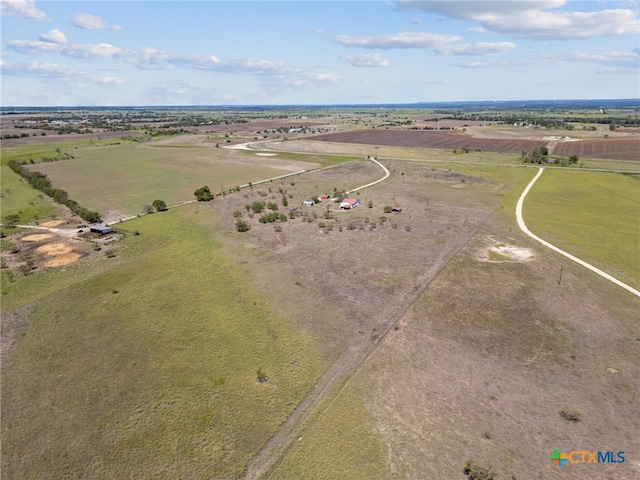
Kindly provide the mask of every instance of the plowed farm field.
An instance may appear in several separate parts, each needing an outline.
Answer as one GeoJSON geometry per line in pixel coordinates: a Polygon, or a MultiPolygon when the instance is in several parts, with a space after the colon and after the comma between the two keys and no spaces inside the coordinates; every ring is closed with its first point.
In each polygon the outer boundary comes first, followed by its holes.
{"type": "Polygon", "coordinates": [[[519,153],[523,151],[530,151],[537,147],[546,146],[548,142],[544,140],[512,139],[497,139],[477,138],[454,131],[426,131],[404,130],[371,130],[358,130],[328,134],[312,137],[316,140],[345,143],[371,144],[378,145],[442,149],[460,149],[465,148],[472,150],[490,151],[508,153],[519,153]]]}
{"type": "Polygon", "coordinates": [[[579,157],[600,158],[622,160],[635,160],[640,161],[640,138],[603,139],[588,139],[579,141],[563,142],[559,142],[553,150],[553,155],[565,156],[578,155],[579,157]]]}

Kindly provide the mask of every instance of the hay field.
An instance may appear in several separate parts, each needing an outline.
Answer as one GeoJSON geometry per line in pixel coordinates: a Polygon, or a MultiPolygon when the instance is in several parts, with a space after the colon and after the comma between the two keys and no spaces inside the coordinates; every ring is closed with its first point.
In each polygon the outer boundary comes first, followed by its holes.
{"type": "Polygon", "coordinates": [[[234,150],[221,149],[206,145],[166,146],[152,144],[134,144],[86,148],[73,150],[74,159],[38,165],[37,169],[48,176],[56,187],[67,190],[72,198],[87,208],[101,212],[106,220],[113,221],[142,212],[144,205],[149,205],[156,199],[162,199],[169,205],[195,199],[192,192],[204,185],[208,185],[214,193],[259,180],[319,167],[318,163],[244,153],[234,150]]]}

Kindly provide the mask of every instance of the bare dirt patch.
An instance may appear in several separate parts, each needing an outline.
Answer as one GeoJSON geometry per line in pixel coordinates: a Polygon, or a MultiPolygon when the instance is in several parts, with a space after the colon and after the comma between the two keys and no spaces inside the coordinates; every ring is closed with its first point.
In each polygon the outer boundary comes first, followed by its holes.
{"type": "Polygon", "coordinates": [[[40,223],[40,226],[45,227],[56,227],[68,223],[68,221],[60,219],[55,219],[57,220],[51,220],[40,223]]]}
{"type": "Polygon", "coordinates": [[[42,241],[51,239],[55,237],[55,235],[51,233],[39,233],[37,234],[31,234],[21,237],[21,240],[27,242],[42,242],[42,241]]]}
{"type": "Polygon", "coordinates": [[[639,161],[640,157],[640,138],[608,138],[606,139],[590,139],[578,141],[564,142],[559,142],[552,151],[554,155],[568,156],[577,155],[581,157],[639,161]]]}
{"type": "Polygon", "coordinates": [[[48,243],[44,245],[39,246],[36,250],[36,252],[42,253],[46,255],[54,256],[67,254],[73,250],[72,247],[65,243],[56,242],[54,243],[48,243]]]}
{"type": "Polygon", "coordinates": [[[370,130],[357,130],[314,136],[312,140],[317,140],[337,142],[409,147],[444,149],[463,149],[511,153],[519,153],[523,151],[530,151],[537,147],[546,146],[548,142],[541,140],[531,140],[519,138],[502,139],[477,138],[455,131],[429,131],[368,129],[370,130]]]}
{"type": "Polygon", "coordinates": [[[67,236],[51,232],[44,233],[29,233],[18,236],[11,237],[11,241],[17,245],[11,253],[3,251],[2,256],[8,267],[13,269],[17,269],[23,273],[29,273],[44,268],[66,266],[90,255],[92,251],[90,244],[67,236]]]}
{"type": "Polygon", "coordinates": [[[487,237],[487,240],[490,244],[486,247],[482,248],[478,253],[478,260],[485,262],[527,262],[535,259],[536,255],[533,250],[527,247],[522,247],[513,245],[507,242],[500,242],[491,237],[487,237]]]}
{"type": "Polygon", "coordinates": [[[63,254],[56,255],[49,259],[44,262],[46,267],[56,267],[65,266],[71,264],[75,262],[81,258],[80,253],[72,252],[67,254],[61,255],[63,254]]]}

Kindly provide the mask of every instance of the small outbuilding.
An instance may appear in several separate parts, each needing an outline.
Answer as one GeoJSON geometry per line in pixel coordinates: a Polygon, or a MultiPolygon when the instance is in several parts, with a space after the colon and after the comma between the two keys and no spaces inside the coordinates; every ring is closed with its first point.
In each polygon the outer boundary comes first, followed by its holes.
{"type": "Polygon", "coordinates": [[[397,205],[392,208],[392,212],[402,212],[402,207],[397,205]]]}
{"type": "Polygon", "coordinates": [[[302,202],[303,204],[303,206],[312,206],[316,203],[315,202],[311,200],[307,200],[302,202]]]}
{"type": "Polygon", "coordinates": [[[91,226],[90,228],[90,232],[93,233],[97,233],[101,235],[104,235],[112,232],[112,228],[108,226],[91,226]]]}

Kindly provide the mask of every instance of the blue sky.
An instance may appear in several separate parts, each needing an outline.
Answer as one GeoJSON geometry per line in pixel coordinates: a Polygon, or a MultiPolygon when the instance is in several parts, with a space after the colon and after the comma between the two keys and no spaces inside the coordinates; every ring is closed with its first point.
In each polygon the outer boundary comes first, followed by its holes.
{"type": "Polygon", "coordinates": [[[58,1],[0,0],[2,36],[0,59],[2,106],[164,105],[226,105],[404,103],[446,101],[640,98],[640,26],[637,1],[508,0],[504,1],[182,1],[58,1]]]}

